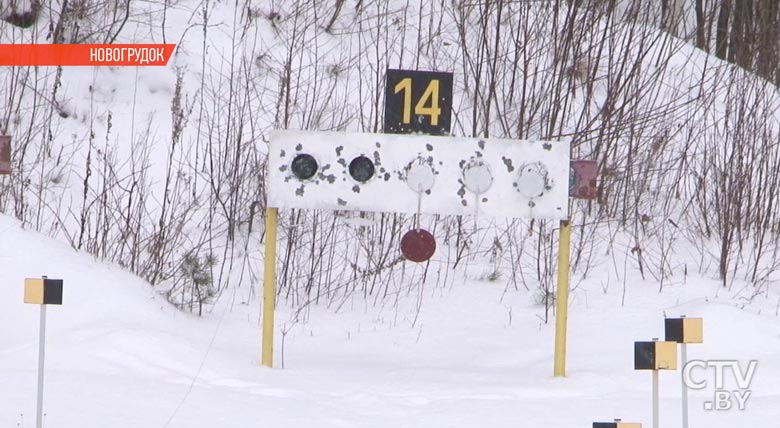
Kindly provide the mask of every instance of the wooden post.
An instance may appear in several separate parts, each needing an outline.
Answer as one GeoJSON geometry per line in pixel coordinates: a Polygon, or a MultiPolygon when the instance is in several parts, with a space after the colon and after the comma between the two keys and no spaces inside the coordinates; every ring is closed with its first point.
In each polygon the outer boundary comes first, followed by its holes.
{"type": "Polygon", "coordinates": [[[269,367],[273,367],[274,323],[276,288],[276,257],[278,214],[278,208],[267,208],[265,222],[265,253],[263,293],[262,336],[262,355],[261,359],[262,365],[269,367]]]}
{"type": "Polygon", "coordinates": [[[555,347],[554,356],[554,377],[565,377],[566,369],[566,350],[569,282],[570,254],[570,239],[571,231],[569,220],[561,220],[560,225],[560,232],[558,255],[556,306],[555,347]]]}

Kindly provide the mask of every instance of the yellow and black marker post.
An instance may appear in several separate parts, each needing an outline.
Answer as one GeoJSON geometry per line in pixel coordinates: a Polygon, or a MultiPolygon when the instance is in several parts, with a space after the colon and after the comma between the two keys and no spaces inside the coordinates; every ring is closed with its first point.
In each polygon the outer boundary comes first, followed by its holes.
{"type": "Polygon", "coordinates": [[[635,342],[634,348],[635,352],[635,370],[651,370],[653,373],[653,428],[659,428],[659,370],[677,370],[677,346],[675,342],[659,341],[655,337],[651,342],[635,342]]]}
{"type": "MultiPolygon", "coordinates": [[[[665,318],[665,340],[668,342],[680,343],[680,365],[684,370],[687,363],[687,343],[703,343],[703,318],[688,318],[683,315],[678,318],[665,318]]],[[[688,428],[689,424],[688,417],[688,388],[685,382],[683,373],[681,377],[682,381],[682,428],[688,428]]]]}
{"type": "Polygon", "coordinates": [[[43,424],[43,391],[45,348],[46,305],[61,305],[63,294],[63,281],[60,279],[48,279],[45,275],[41,278],[27,278],[24,282],[24,303],[32,304],[36,304],[40,306],[40,319],[38,381],[36,416],[36,428],[42,428],[43,424]]]}
{"type": "Polygon", "coordinates": [[[624,422],[620,419],[616,419],[612,422],[594,422],[591,428],[642,428],[642,423],[634,423],[624,422]]]}

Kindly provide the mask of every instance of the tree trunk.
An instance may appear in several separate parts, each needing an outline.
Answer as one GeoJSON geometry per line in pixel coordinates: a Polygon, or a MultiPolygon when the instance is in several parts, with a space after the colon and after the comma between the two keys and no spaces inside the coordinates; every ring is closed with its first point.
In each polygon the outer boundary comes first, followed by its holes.
{"type": "Polygon", "coordinates": [[[757,40],[756,49],[756,72],[763,77],[773,82],[777,82],[778,56],[777,43],[780,41],[778,35],[778,25],[780,25],[780,8],[776,0],[762,0],[756,8],[756,31],[755,40],[757,40]]]}
{"type": "Polygon", "coordinates": [[[684,0],[662,0],[661,7],[662,5],[662,23],[663,29],[675,37],[679,37],[680,35],[679,29],[684,12],[684,0]]]}
{"type": "Polygon", "coordinates": [[[736,62],[738,49],[741,49],[744,18],[742,0],[733,0],[732,7],[733,17],[728,39],[728,46],[727,59],[731,64],[736,62]]]}
{"type": "Polygon", "coordinates": [[[727,58],[728,48],[729,24],[731,12],[731,0],[722,0],[720,4],[720,9],[717,22],[716,33],[716,55],[718,58],[725,59],[727,58]]]}
{"type": "Polygon", "coordinates": [[[705,34],[706,34],[706,26],[705,15],[704,11],[703,0],[695,0],[696,37],[695,44],[696,42],[696,47],[705,51],[709,51],[705,34]]]}
{"type": "Polygon", "coordinates": [[[752,40],[753,27],[752,25],[753,19],[751,0],[734,0],[734,21],[732,27],[729,48],[729,61],[735,63],[743,68],[747,70],[752,70],[753,45],[752,40]]]}

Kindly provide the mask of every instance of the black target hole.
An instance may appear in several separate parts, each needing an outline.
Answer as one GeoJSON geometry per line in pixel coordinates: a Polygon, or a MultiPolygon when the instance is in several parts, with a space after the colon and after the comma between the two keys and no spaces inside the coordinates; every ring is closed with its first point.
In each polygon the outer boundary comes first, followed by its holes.
{"type": "Polygon", "coordinates": [[[352,178],[360,183],[364,183],[371,179],[375,174],[376,169],[372,160],[365,156],[361,155],[352,160],[349,165],[349,173],[352,178]]]}
{"type": "Polygon", "coordinates": [[[312,155],[303,153],[305,154],[298,154],[292,161],[290,168],[294,175],[300,180],[308,180],[315,176],[319,168],[318,162],[312,155]]]}

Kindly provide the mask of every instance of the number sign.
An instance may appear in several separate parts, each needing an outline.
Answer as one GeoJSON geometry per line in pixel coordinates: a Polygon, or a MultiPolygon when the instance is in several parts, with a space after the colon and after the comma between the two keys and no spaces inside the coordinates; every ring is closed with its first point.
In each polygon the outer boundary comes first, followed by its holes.
{"type": "Polygon", "coordinates": [[[409,133],[423,133],[433,135],[441,135],[450,133],[452,101],[453,74],[444,72],[432,72],[388,69],[386,76],[386,88],[384,132],[400,134],[409,133]]]}

